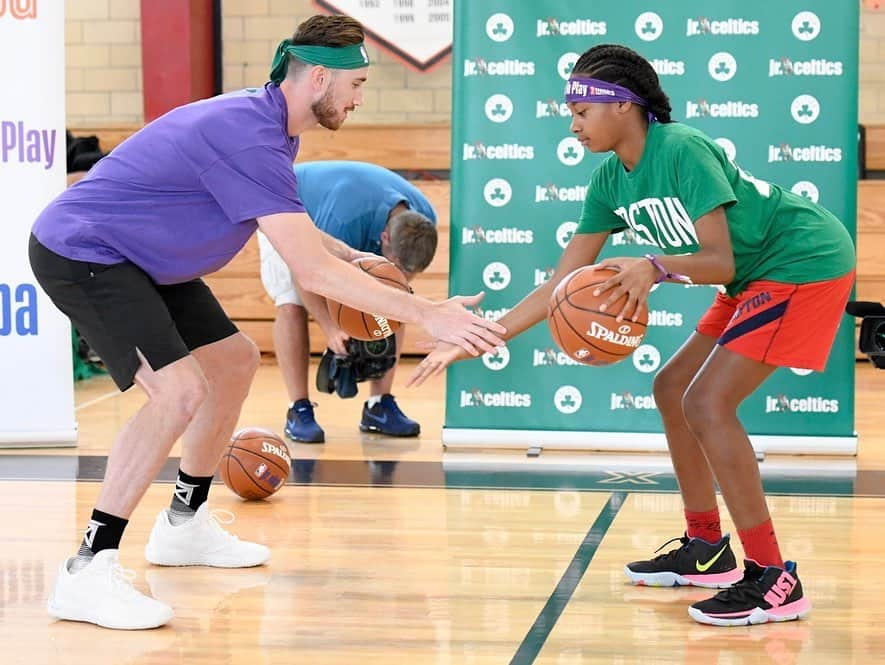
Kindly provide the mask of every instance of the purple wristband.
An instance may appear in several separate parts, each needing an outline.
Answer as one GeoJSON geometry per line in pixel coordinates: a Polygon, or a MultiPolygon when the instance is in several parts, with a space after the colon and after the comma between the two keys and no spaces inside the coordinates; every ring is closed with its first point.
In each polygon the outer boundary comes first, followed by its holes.
{"type": "Polygon", "coordinates": [[[643,256],[652,263],[652,264],[660,273],[658,277],[655,281],[655,285],[669,279],[692,285],[692,279],[686,275],[668,272],[666,268],[661,264],[657,257],[649,253],[643,256]]]}

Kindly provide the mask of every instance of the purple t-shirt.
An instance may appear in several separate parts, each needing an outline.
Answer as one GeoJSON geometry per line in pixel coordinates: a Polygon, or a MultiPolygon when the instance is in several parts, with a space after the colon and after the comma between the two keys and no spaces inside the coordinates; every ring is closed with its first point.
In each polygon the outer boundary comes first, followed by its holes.
{"type": "Polygon", "coordinates": [[[70,259],[106,264],[132,261],[159,284],[180,283],[211,272],[225,265],[245,244],[257,227],[256,217],[278,213],[306,211],[297,193],[297,183],[292,166],[300,141],[287,135],[287,105],[279,87],[269,84],[264,89],[251,89],[189,104],[173,110],[141,129],[99,162],[86,177],[56,198],[37,218],[32,231],[39,241],[51,250],[70,259]]]}

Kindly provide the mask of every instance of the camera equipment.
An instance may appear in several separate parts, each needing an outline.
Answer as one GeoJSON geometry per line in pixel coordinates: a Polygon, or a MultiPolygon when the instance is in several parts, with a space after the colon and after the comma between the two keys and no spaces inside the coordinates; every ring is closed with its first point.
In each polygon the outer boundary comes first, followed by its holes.
{"type": "Polygon", "coordinates": [[[873,302],[856,301],[847,303],[846,312],[850,315],[862,318],[859,342],[859,350],[868,356],[878,369],[885,369],[885,307],[881,303],[873,302]]]}
{"type": "Polygon", "coordinates": [[[338,355],[329,349],[324,352],[317,371],[316,386],[319,391],[331,394],[335,391],[342,398],[354,397],[357,393],[357,383],[370,379],[381,378],[396,362],[396,343],[394,335],[380,340],[364,341],[350,339],[347,343],[347,355],[338,355]]]}

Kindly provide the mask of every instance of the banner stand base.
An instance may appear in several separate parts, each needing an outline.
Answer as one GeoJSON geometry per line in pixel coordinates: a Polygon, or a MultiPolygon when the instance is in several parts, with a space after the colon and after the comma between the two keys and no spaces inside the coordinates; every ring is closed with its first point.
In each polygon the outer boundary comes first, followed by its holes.
{"type": "MultiPolygon", "coordinates": [[[[584,451],[628,452],[667,452],[668,448],[664,433],[597,432],[593,431],[563,431],[445,428],[441,431],[443,448],[502,449],[528,450],[533,449],[584,451]]],[[[750,439],[758,458],[767,454],[857,456],[857,437],[856,433],[850,436],[820,436],[750,435],[750,439]]]]}
{"type": "Polygon", "coordinates": [[[32,431],[0,432],[0,449],[20,449],[45,448],[76,447],[78,442],[78,431],[76,427],[69,430],[45,431],[32,431]]]}
{"type": "MultiPolygon", "coordinates": [[[[517,489],[559,489],[565,491],[605,491],[622,490],[632,492],[679,492],[678,485],[669,455],[661,453],[621,453],[553,452],[537,457],[527,457],[515,451],[494,450],[474,451],[462,447],[444,452],[443,463],[447,486],[512,488],[517,489]]],[[[845,456],[836,457],[787,455],[768,457],[759,464],[760,475],[766,484],[766,492],[778,494],[852,495],[858,472],[856,458],[845,456]]]]}

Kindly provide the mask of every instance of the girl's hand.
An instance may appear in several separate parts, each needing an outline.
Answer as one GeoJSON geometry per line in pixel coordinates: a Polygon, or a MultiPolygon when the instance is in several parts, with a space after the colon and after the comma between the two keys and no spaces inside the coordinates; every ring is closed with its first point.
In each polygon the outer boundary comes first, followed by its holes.
{"type": "Polygon", "coordinates": [[[432,376],[438,375],[453,362],[471,357],[462,347],[444,342],[436,343],[435,349],[423,359],[414,370],[406,383],[407,387],[419,386],[432,376]]]}
{"type": "Polygon", "coordinates": [[[647,298],[658,274],[656,267],[647,259],[643,257],[623,257],[606,259],[595,266],[615,270],[619,273],[600,284],[594,291],[594,295],[600,295],[606,292],[611,291],[609,296],[600,307],[600,311],[608,311],[622,296],[627,295],[626,302],[619,312],[609,312],[616,315],[616,321],[621,322],[625,319],[638,320],[642,311],[647,308],[647,298]]]}

